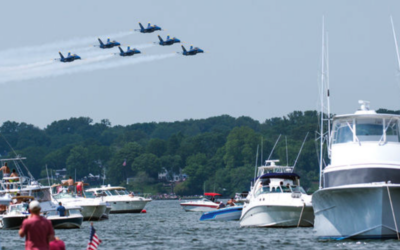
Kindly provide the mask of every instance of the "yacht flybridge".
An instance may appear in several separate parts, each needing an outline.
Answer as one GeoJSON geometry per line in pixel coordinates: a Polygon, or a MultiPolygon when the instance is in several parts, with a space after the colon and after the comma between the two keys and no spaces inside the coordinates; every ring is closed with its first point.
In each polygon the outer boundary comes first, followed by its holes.
{"type": "Polygon", "coordinates": [[[139,213],[143,210],[147,203],[153,200],[131,194],[123,187],[118,187],[107,185],[109,186],[103,186],[99,188],[93,188],[85,190],[85,196],[89,198],[92,197],[98,197],[104,201],[109,203],[111,205],[111,209],[110,213],[139,213]]]}
{"type": "Polygon", "coordinates": [[[312,195],[315,214],[315,229],[318,237],[323,238],[399,238],[400,213],[400,116],[392,114],[379,114],[369,108],[369,102],[360,101],[361,109],[353,114],[334,116],[332,130],[329,138],[328,150],[331,162],[322,172],[322,188],[312,195]]]}
{"type": "Polygon", "coordinates": [[[255,181],[244,204],[240,222],[240,227],[294,227],[299,226],[306,227],[313,226],[314,220],[313,208],[311,202],[311,196],[306,194],[300,184],[300,178],[297,174],[293,173],[293,167],[281,166],[276,165],[277,160],[267,160],[266,165],[258,168],[258,176],[255,181]]]}

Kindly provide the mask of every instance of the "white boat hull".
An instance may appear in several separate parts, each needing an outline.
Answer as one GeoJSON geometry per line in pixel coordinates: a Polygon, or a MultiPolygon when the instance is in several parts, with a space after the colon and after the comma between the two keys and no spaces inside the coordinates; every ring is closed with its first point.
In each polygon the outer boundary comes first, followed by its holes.
{"type": "Polygon", "coordinates": [[[96,205],[98,206],[90,205],[80,205],[82,209],[81,212],[82,215],[84,220],[98,220],[102,217],[106,210],[106,205],[96,205]]]}
{"type": "Polygon", "coordinates": [[[315,228],[317,237],[324,239],[336,239],[353,238],[357,239],[368,238],[397,238],[396,227],[394,222],[393,211],[395,215],[397,226],[400,226],[400,186],[390,185],[374,185],[372,184],[368,186],[362,185],[349,186],[338,188],[328,188],[317,191],[313,196],[313,201],[315,212],[315,228]],[[394,210],[392,210],[387,187],[389,187],[391,200],[394,210]]]}
{"type": "Polygon", "coordinates": [[[138,200],[129,199],[125,200],[115,201],[108,200],[106,201],[110,203],[111,209],[110,213],[139,213],[143,210],[147,203],[151,201],[151,199],[144,199],[138,200]]]}
{"type": "Polygon", "coordinates": [[[297,227],[298,225],[302,227],[312,227],[314,222],[314,217],[313,210],[312,206],[292,206],[281,206],[261,205],[257,205],[259,206],[254,206],[243,212],[240,222],[240,227],[297,227]]]}
{"type": "Polygon", "coordinates": [[[181,204],[181,207],[187,212],[206,212],[213,211],[218,209],[218,205],[212,206],[214,205],[207,205],[189,204],[181,204]]]}

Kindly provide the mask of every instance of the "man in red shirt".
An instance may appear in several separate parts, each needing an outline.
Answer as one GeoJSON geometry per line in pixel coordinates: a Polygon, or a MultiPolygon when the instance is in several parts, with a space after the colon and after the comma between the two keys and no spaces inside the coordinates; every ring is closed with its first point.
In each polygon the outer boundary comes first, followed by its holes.
{"type": "Polygon", "coordinates": [[[41,208],[39,202],[34,200],[29,205],[29,209],[31,214],[28,218],[24,220],[19,233],[20,237],[26,237],[25,242],[25,250],[49,250],[49,242],[54,239],[54,231],[51,222],[44,217],[40,216],[40,212],[41,208]]]}

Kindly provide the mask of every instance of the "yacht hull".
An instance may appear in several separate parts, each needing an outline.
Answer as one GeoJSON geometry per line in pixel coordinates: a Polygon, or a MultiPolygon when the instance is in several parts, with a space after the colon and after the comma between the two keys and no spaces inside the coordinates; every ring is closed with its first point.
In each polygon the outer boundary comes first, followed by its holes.
{"type": "Polygon", "coordinates": [[[187,204],[183,203],[179,205],[187,212],[206,212],[213,211],[218,209],[218,205],[210,205],[192,204],[187,204]]]}
{"type": "Polygon", "coordinates": [[[397,226],[400,226],[400,186],[388,185],[370,185],[366,187],[365,185],[352,187],[330,188],[320,190],[313,194],[313,201],[315,216],[315,228],[317,237],[321,239],[341,239],[352,238],[356,239],[375,238],[381,239],[386,238],[397,238],[396,228],[394,216],[396,219],[397,226]],[[392,212],[391,200],[393,207],[392,212]]]}
{"type": "Polygon", "coordinates": [[[222,221],[239,220],[242,212],[243,206],[235,206],[233,207],[228,207],[208,212],[205,213],[201,216],[200,221],[215,220],[222,221]]]}
{"type": "Polygon", "coordinates": [[[28,216],[29,215],[15,215],[9,216],[5,215],[2,219],[2,229],[11,230],[15,230],[20,228],[23,222],[28,216]]]}
{"type": "Polygon", "coordinates": [[[136,200],[116,201],[107,201],[109,202],[111,206],[111,210],[109,213],[113,214],[114,213],[139,213],[143,210],[147,203],[151,201],[152,200],[148,200],[142,199],[144,200],[136,200]]]}
{"type": "Polygon", "coordinates": [[[258,205],[251,208],[247,209],[242,216],[240,223],[240,227],[297,227],[298,223],[300,227],[312,227],[314,223],[314,214],[312,206],[304,206],[293,206],[271,205],[258,205]]]}
{"type": "Polygon", "coordinates": [[[81,213],[83,215],[83,219],[86,220],[98,220],[102,217],[106,210],[106,205],[91,206],[81,205],[82,210],[81,213]]]}
{"type": "Polygon", "coordinates": [[[63,217],[57,216],[51,216],[47,217],[51,222],[54,229],[71,229],[80,228],[82,224],[83,220],[83,217],[81,216],[67,216],[63,217]]]}

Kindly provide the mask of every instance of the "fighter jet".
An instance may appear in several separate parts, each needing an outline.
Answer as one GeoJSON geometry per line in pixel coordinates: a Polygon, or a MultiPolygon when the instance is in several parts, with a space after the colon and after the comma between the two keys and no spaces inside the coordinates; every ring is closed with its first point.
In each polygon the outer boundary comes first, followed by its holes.
{"type": "Polygon", "coordinates": [[[171,39],[169,35],[168,35],[166,40],[164,41],[158,34],[158,37],[160,41],[158,44],[162,46],[174,45],[172,44],[177,43],[179,43],[182,42],[178,39],[174,37],[172,38],[171,39]]]}
{"type": "Polygon", "coordinates": [[[127,51],[125,52],[120,48],[122,47],[118,47],[120,51],[119,55],[124,57],[127,56],[133,56],[135,54],[139,54],[142,52],[134,48],[132,49],[131,50],[129,45],[127,48],[127,51]]]}
{"type": "Polygon", "coordinates": [[[182,55],[187,56],[196,55],[198,53],[203,53],[205,52],[201,49],[200,48],[191,46],[189,50],[187,51],[183,45],[181,46],[183,50],[182,55]]]}
{"type": "Polygon", "coordinates": [[[67,57],[64,57],[62,53],[60,52],[59,51],[60,59],[56,59],[54,60],[59,60],[59,61],[64,63],[69,62],[73,62],[75,60],[81,60],[81,57],[75,54],[71,54],[69,51],[67,57]]]}
{"type": "Polygon", "coordinates": [[[161,27],[160,27],[156,25],[151,25],[149,22],[147,28],[144,28],[140,22],[139,23],[140,29],[135,29],[136,31],[140,31],[142,33],[151,33],[155,31],[160,31],[162,30],[161,27]]]}
{"type": "Polygon", "coordinates": [[[100,44],[101,45],[96,45],[94,46],[99,46],[100,48],[105,49],[112,48],[116,46],[120,46],[121,44],[118,42],[114,40],[112,41],[111,42],[109,37],[107,40],[107,42],[105,45],[99,37],[98,40],[100,44]]]}

